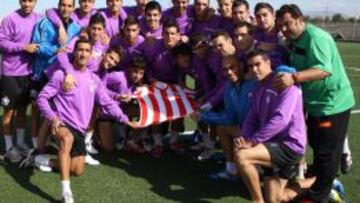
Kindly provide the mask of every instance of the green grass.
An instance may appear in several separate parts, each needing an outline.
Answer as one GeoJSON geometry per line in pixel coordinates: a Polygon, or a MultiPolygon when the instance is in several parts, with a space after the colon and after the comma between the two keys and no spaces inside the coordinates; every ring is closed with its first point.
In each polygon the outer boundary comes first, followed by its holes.
{"type": "MultiPolygon", "coordinates": [[[[189,156],[179,157],[167,152],[161,160],[154,159],[147,155],[135,155],[122,152],[110,155],[104,154],[99,157],[102,163],[100,167],[87,167],[84,175],[79,178],[72,178],[72,188],[77,202],[247,202],[248,196],[242,183],[212,182],[208,180],[207,175],[222,168],[219,163],[198,163],[189,156]]],[[[42,173],[38,171],[26,170],[20,170],[10,164],[4,164],[0,169],[0,202],[54,202],[58,197],[60,189],[58,173],[42,173]]],[[[350,174],[340,177],[346,188],[348,197],[351,202],[360,202],[360,176],[359,164],[360,140],[357,136],[360,134],[360,114],[352,115],[349,128],[350,143],[353,154],[354,166],[350,174]]],[[[360,44],[339,43],[339,48],[346,66],[351,67],[360,67],[360,44]]],[[[359,101],[360,79],[360,70],[347,69],[358,102],[359,101]]],[[[188,122],[187,129],[193,128],[194,124],[188,122]]],[[[3,149],[3,139],[0,139],[0,149],[3,149]]],[[[358,104],[355,109],[360,109],[358,104]]]]}

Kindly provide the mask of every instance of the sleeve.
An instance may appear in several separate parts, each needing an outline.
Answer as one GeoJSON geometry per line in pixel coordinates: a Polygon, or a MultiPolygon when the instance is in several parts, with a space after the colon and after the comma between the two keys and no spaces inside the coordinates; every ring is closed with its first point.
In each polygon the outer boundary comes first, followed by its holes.
{"type": "Polygon", "coordinates": [[[52,23],[56,25],[57,28],[61,27],[62,25],[63,27],[63,24],[57,12],[57,9],[53,8],[46,10],[46,16],[52,23]]]}
{"type": "Polygon", "coordinates": [[[64,71],[65,74],[67,74],[72,71],[72,67],[73,67],[71,63],[70,62],[68,53],[61,52],[57,54],[57,59],[59,67],[62,71],[64,71]]]}
{"type": "Polygon", "coordinates": [[[242,125],[241,131],[241,135],[245,137],[246,138],[250,138],[255,132],[258,127],[259,119],[258,121],[258,116],[256,112],[256,105],[253,98],[252,104],[250,105],[250,109],[246,116],[242,125]]]}
{"type": "Polygon", "coordinates": [[[247,138],[251,141],[255,143],[261,143],[265,142],[269,140],[285,129],[288,125],[293,115],[297,105],[299,97],[302,96],[297,86],[293,86],[289,88],[282,91],[277,102],[277,104],[273,109],[269,120],[260,128],[252,135],[247,138]]]}
{"type": "Polygon", "coordinates": [[[238,123],[237,119],[236,118],[236,114],[232,107],[233,105],[231,101],[231,90],[229,86],[228,85],[225,89],[224,100],[225,109],[223,111],[219,112],[210,112],[212,111],[202,113],[200,119],[206,123],[209,124],[228,125],[237,125],[238,123]]]}
{"type": "Polygon", "coordinates": [[[0,25],[0,50],[5,53],[19,53],[23,51],[24,47],[27,44],[21,43],[19,43],[12,41],[12,36],[14,36],[14,25],[9,18],[4,18],[0,25]]]}
{"type": "Polygon", "coordinates": [[[332,43],[327,40],[327,38],[313,37],[315,38],[311,39],[310,46],[307,52],[306,58],[308,67],[318,68],[322,70],[331,74],[333,73],[331,61],[332,57],[332,51],[331,47],[330,47],[332,43]]]}
{"type": "Polygon", "coordinates": [[[46,24],[46,20],[44,20],[39,23],[36,26],[33,38],[33,43],[38,44],[39,44],[39,49],[37,53],[39,56],[46,57],[51,57],[55,55],[58,49],[58,45],[57,44],[53,45],[49,40],[50,40],[49,31],[49,25],[46,24]]]}
{"type": "Polygon", "coordinates": [[[39,109],[41,113],[46,119],[50,121],[56,117],[56,114],[51,107],[49,103],[49,100],[58,94],[61,89],[62,85],[62,81],[64,80],[64,75],[61,71],[57,71],[51,79],[45,86],[39,94],[36,101],[39,109]]]}
{"type": "Polygon", "coordinates": [[[129,121],[128,117],[126,116],[116,102],[110,98],[110,97],[106,92],[106,90],[104,86],[100,80],[98,78],[98,87],[96,91],[95,99],[96,103],[100,105],[101,109],[105,114],[110,115],[116,119],[121,123],[129,121]]]}

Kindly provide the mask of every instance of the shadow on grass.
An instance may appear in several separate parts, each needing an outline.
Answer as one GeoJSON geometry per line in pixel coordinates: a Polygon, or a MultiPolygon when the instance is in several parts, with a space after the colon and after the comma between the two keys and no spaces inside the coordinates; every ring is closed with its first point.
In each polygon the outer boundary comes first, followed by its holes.
{"type": "Polygon", "coordinates": [[[121,152],[114,156],[100,156],[101,163],[107,165],[125,170],[131,176],[144,178],[147,181],[152,185],[151,190],[158,195],[169,200],[184,202],[209,202],[226,197],[241,197],[246,199],[250,199],[245,187],[245,185],[241,182],[213,181],[208,178],[208,174],[221,170],[222,165],[208,162],[202,163],[192,160],[190,156],[177,156],[167,151],[161,159],[156,159],[147,154],[146,155],[130,154],[132,153],[121,152]]]}
{"type": "Polygon", "coordinates": [[[26,190],[36,195],[49,202],[58,202],[58,201],[48,194],[43,191],[37,186],[31,183],[30,179],[33,174],[33,169],[19,169],[17,165],[12,164],[5,162],[2,163],[2,164],[7,173],[10,175],[17,184],[26,190]]]}

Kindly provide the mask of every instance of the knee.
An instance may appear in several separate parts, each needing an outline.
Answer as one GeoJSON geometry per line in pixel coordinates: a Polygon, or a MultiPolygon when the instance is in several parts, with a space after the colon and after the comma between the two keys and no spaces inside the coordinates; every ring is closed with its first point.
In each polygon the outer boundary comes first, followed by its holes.
{"type": "Polygon", "coordinates": [[[60,150],[65,150],[70,151],[73,143],[73,138],[69,133],[68,135],[60,137],[60,150]]]}
{"type": "Polygon", "coordinates": [[[244,167],[248,165],[249,163],[249,161],[247,157],[248,157],[246,152],[243,150],[238,150],[234,152],[234,158],[240,167],[244,167]]]}
{"type": "Polygon", "coordinates": [[[78,167],[77,167],[71,172],[73,176],[79,177],[79,176],[83,175],[84,171],[84,166],[80,166],[78,167]]]}

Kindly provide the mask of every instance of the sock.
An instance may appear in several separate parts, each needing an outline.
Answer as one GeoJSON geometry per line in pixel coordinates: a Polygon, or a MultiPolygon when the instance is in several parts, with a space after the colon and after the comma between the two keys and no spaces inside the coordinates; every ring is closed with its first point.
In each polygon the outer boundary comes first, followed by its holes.
{"type": "Polygon", "coordinates": [[[232,162],[228,162],[227,160],[226,165],[226,169],[230,174],[235,175],[237,174],[236,166],[235,163],[232,162]]]}
{"type": "Polygon", "coordinates": [[[204,143],[207,148],[212,149],[214,148],[214,144],[212,140],[211,141],[210,137],[208,133],[202,133],[201,136],[202,134],[202,138],[204,143]]]}
{"type": "Polygon", "coordinates": [[[6,150],[7,151],[13,147],[13,145],[12,136],[10,135],[4,135],[5,140],[6,150]]]}
{"type": "Polygon", "coordinates": [[[176,142],[177,142],[179,134],[179,132],[171,132],[170,134],[171,136],[169,140],[169,143],[172,144],[176,142]]]}
{"type": "Polygon", "coordinates": [[[351,152],[349,146],[348,140],[348,136],[346,136],[343,147],[343,154],[346,154],[351,155],[351,152]]]}
{"type": "Polygon", "coordinates": [[[154,135],[153,133],[154,145],[161,145],[162,146],[163,145],[162,140],[162,135],[158,133],[155,133],[154,135]]]}
{"type": "Polygon", "coordinates": [[[38,147],[38,138],[36,137],[32,137],[32,143],[34,148],[37,149],[38,147]]]}
{"type": "Polygon", "coordinates": [[[50,158],[40,154],[40,155],[35,156],[35,163],[37,163],[41,165],[50,167],[50,158]]]}
{"type": "Polygon", "coordinates": [[[302,163],[301,162],[299,166],[298,179],[302,180],[305,179],[305,174],[307,167],[306,162],[302,163]]]}
{"type": "Polygon", "coordinates": [[[70,180],[62,180],[61,183],[62,191],[62,195],[66,194],[67,193],[73,194],[72,193],[70,186],[70,180]]]}
{"type": "Polygon", "coordinates": [[[86,131],[85,138],[85,144],[91,143],[90,142],[93,135],[94,130],[93,132],[92,130],[87,132],[86,131]]]}
{"type": "Polygon", "coordinates": [[[17,143],[19,145],[23,145],[25,142],[25,129],[21,128],[17,128],[19,129],[16,129],[17,143]]]}

